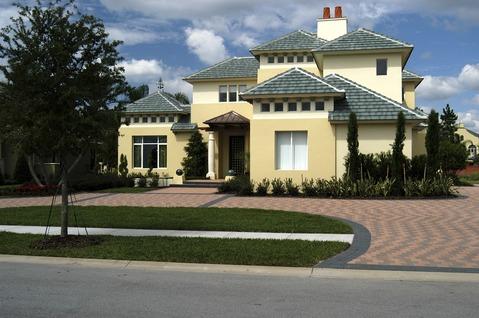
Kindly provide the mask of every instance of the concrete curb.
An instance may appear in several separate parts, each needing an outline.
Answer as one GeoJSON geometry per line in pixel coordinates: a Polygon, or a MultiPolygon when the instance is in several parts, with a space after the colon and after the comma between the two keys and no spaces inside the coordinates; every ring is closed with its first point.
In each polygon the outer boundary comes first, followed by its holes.
{"type": "Polygon", "coordinates": [[[186,272],[220,274],[258,275],[263,276],[280,276],[306,278],[341,279],[370,279],[396,281],[439,282],[460,282],[479,283],[479,274],[473,273],[422,272],[400,271],[344,269],[289,267],[234,265],[210,264],[184,263],[162,262],[95,259],[70,258],[14,255],[4,255],[0,254],[0,263],[21,263],[63,266],[86,267],[140,270],[186,272]]]}

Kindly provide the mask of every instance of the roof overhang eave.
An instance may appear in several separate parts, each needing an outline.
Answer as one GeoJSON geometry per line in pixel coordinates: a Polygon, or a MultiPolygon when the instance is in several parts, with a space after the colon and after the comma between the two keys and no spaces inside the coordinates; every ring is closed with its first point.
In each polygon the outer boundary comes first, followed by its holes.
{"type": "Polygon", "coordinates": [[[346,96],[344,91],[341,92],[327,93],[297,93],[275,94],[257,94],[245,95],[239,94],[240,98],[246,101],[257,99],[280,98],[293,98],[316,97],[342,97],[346,96]]]}
{"type": "Polygon", "coordinates": [[[233,81],[236,80],[257,80],[257,76],[251,76],[247,77],[229,77],[209,78],[201,78],[197,79],[183,78],[183,80],[191,84],[197,83],[200,82],[213,82],[229,80],[233,81]]]}

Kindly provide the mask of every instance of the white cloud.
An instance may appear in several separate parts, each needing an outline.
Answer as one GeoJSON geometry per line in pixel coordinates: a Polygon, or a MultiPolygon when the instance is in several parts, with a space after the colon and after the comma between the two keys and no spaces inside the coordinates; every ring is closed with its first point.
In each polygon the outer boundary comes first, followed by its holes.
{"type": "Polygon", "coordinates": [[[195,54],[196,54],[201,61],[207,64],[213,64],[225,59],[228,55],[224,42],[223,38],[217,35],[213,32],[209,30],[204,29],[190,28],[185,29],[186,39],[186,43],[189,49],[195,54]]]}
{"type": "Polygon", "coordinates": [[[479,64],[468,64],[463,67],[463,68],[458,78],[461,84],[465,86],[467,88],[474,90],[479,90],[479,64]]]}
{"type": "Polygon", "coordinates": [[[120,26],[108,26],[107,30],[112,40],[119,40],[124,42],[124,45],[134,45],[144,43],[150,43],[155,42],[161,39],[160,35],[154,32],[147,30],[138,28],[130,29],[132,28],[127,28],[120,26]]]}
{"type": "Polygon", "coordinates": [[[0,1],[0,28],[2,28],[10,24],[11,24],[11,17],[17,16],[17,11],[16,7],[10,6],[12,5],[8,6],[2,7],[0,1]]]}
{"type": "Polygon", "coordinates": [[[458,115],[458,121],[462,123],[468,128],[477,132],[479,132],[479,111],[474,109],[464,112],[459,112],[458,115]]]}
{"type": "Polygon", "coordinates": [[[423,81],[417,89],[417,97],[428,100],[438,100],[450,98],[468,90],[479,91],[479,64],[466,64],[462,69],[458,76],[425,76],[423,81]]]}
{"type": "Polygon", "coordinates": [[[120,63],[120,66],[124,67],[126,79],[130,84],[135,85],[148,84],[150,88],[150,93],[157,89],[157,81],[161,78],[163,79],[165,86],[165,90],[169,92],[176,92],[181,91],[187,94],[191,98],[192,89],[191,85],[182,80],[183,77],[193,72],[189,68],[177,67],[172,67],[165,64],[160,60],[152,59],[131,59],[120,63]]]}
{"type": "Polygon", "coordinates": [[[233,44],[237,46],[241,46],[247,48],[251,48],[257,45],[258,43],[258,41],[249,35],[248,34],[242,33],[243,34],[239,34],[233,41],[233,44]]]}

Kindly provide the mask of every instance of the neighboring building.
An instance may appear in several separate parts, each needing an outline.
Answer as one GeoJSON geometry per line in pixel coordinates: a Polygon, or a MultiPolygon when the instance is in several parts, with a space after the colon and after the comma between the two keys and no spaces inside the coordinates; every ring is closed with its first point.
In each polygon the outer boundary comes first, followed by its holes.
{"type": "Polygon", "coordinates": [[[456,133],[460,136],[461,136],[461,140],[465,145],[469,153],[469,158],[467,159],[471,160],[475,159],[478,155],[479,145],[479,133],[473,131],[469,129],[465,128],[464,124],[458,124],[456,133]]]}
{"type": "Polygon", "coordinates": [[[406,118],[406,136],[404,152],[407,157],[425,153],[424,140],[424,123],[427,118],[415,105],[415,89],[422,82],[422,77],[404,69],[413,49],[412,45],[366,29],[359,29],[347,34],[347,19],[342,17],[341,9],[337,6],[334,19],[329,16],[329,8],[325,8],[323,19],[317,19],[317,33],[298,30],[252,48],[250,57],[233,57],[197,72],[184,79],[193,85],[192,108],[181,105],[161,91],[127,106],[126,119],[129,123],[120,126],[119,153],[127,155],[130,172],[146,172],[149,157],[155,156],[155,171],[173,175],[176,169],[181,168],[181,161],[184,156],[184,147],[192,131],[199,129],[204,135],[209,147],[209,177],[222,179],[232,169],[238,174],[249,173],[252,179],[258,181],[264,178],[289,177],[298,182],[305,178],[342,176],[345,172],[344,161],[347,151],[347,125],[350,112],[355,112],[358,118],[360,152],[373,153],[390,150],[395,137],[397,113],[402,111],[406,118]]]}

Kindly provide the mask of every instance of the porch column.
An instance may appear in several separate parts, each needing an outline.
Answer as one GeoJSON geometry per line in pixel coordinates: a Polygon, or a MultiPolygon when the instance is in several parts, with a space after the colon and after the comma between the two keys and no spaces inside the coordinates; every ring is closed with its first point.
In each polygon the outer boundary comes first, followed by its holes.
{"type": "Polygon", "coordinates": [[[209,131],[208,146],[208,172],[206,176],[208,179],[212,180],[216,179],[215,172],[215,142],[214,131],[209,131]]]}

